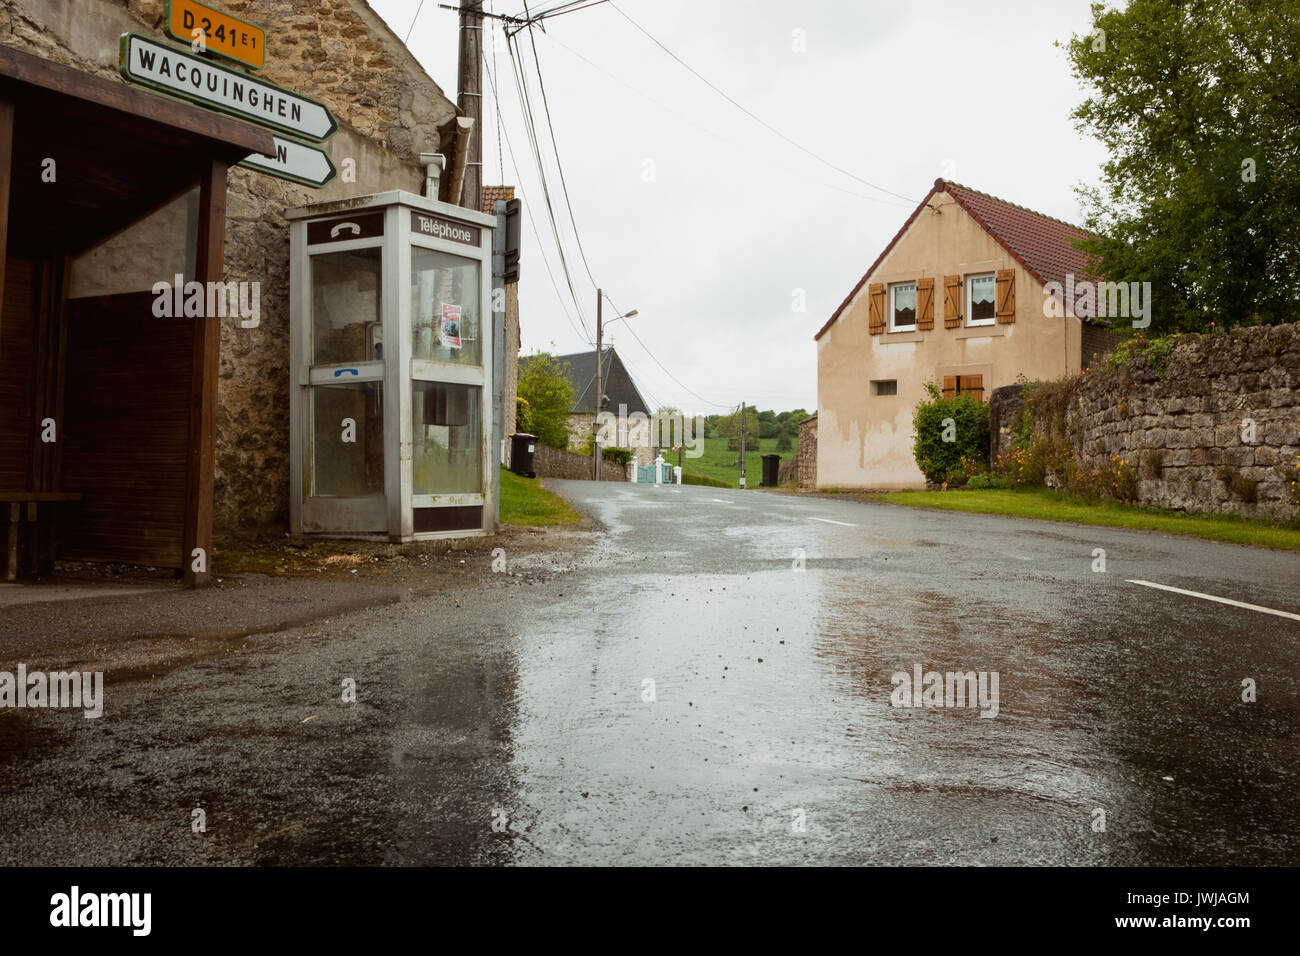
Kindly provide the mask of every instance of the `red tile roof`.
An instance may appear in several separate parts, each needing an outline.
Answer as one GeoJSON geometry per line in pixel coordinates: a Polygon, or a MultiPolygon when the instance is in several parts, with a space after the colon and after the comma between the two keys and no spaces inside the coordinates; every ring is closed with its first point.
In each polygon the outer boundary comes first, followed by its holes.
{"type": "Polygon", "coordinates": [[[482,212],[489,215],[493,214],[495,200],[502,200],[509,201],[515,199],[515,186],[482,186],[481,191],[481,202],[482,212]]]}
{"type": "Polygon", "coordinates": [[[1074,240],[1088,236],[1086,231],[1060,220],[952,182],[937,178],[931,190],[815,337],[819,340],[845,310],[920,213],[937,193],[945,192],[1042,285],[1052,281],[1064,283],[1065,275],[1073,272],[1079,279],[1090,275],[1087,256],[1073,245],[1074,240]]]}

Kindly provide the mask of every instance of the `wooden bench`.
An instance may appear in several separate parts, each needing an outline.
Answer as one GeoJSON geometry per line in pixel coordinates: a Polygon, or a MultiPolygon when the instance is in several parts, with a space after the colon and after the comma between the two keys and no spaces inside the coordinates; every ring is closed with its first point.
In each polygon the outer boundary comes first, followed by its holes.
{"type": "MultiPolygon", "coordinates": [[[[38,505],[79,502],[82,497],[80,493],[62,492],[0,491],[0,506],[7,505],[8,530],[7,539],[7,559],[5,581],[12,582],[16,580],[18,571],[18,525],[25,519],[30,524],[36,524],[38,517],[38,505]]],[[[54,520],[49,520],[46,524],[47,539],[46,554],[51,562],[54,554],[54,520]]]]}

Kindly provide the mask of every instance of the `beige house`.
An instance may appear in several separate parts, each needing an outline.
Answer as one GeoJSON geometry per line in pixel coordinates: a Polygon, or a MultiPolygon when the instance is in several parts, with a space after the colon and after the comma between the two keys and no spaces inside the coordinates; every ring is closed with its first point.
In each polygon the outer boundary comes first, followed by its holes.
{"type": "Polygon", "coordinates": [[[892,489],[925,487],[925,480],[913,457],[913,410],[925,395],[925,382],[939,383],[948,396],[964,392],[986,401],[992,390],[1024,379],[1049,380],[1080,371],[1087,359],[1112,348],[1114,336],[1102,325],[1081,320],[1069,306],[1053,308],[1050,283],[1071,283],[1088,275],[1087,257],[1072,244],[1086,233],[1066,223],[940,178],[815,338],[818,346],[818,400],[817,487],[892,489]]]}

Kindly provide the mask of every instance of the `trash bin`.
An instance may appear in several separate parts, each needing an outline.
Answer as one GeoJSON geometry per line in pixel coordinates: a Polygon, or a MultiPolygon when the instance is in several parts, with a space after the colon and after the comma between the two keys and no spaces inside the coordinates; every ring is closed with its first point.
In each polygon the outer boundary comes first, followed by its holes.
{"type": "Polygon", "coordinates": [[[511,452],[510,469],[513,473],[530,478],[536,477],[533,465],[537,439],[535,435],[524,433],[517,433],[511,436],[511,452]]]}
{"type": "Polygon", "coordinates": [[[779,482],[779,471],[780,455],[776,454],[765,454],[761,456],[762,458],[762,486],[767,487],[776,487],[779,482]]]}

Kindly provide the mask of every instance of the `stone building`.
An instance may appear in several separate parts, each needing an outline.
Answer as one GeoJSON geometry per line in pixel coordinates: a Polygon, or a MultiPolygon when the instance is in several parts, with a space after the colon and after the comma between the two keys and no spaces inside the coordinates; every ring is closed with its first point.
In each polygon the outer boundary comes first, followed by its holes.
{"type": "MultiPolygon", "coordinates": [[[[186,557],[197,527],[209,522],[217,540],[255,531],[284,530],[289,512],[289,226],[282,213],[295,207],[395,190],[422,194],[427,180],[421,154],[443,154],[448,170],[464,169],[467,120],[365,0],[318,0],[310,4],[273,0],[230,0],[208,4],[266,30],[265,66],[246,73],[323,103],[337,119],[339,129],[322,147],[340,174],[320,190],[235,165],[241,157],[267,151],[270,140],[259,127],[129,85],[119,73],[120,36],[131,33],[184,51],[166,32],[163,0],[0,0],[0,53],[5,53],[5,96],[19,101],[16,141],[22,140],[24,97],[71,111],[91,103],[99,116],[121,115],[145,130],[168,130],[178,150],[187,138],[204,144],[224,176],[216,188],[225,205],[203,211],[224,215],[224,232],[198,247],[224,250],[208,280],[261,284],[257,321],[234,315],[220,319],[215,409],[215,450],[208,502],[190,487],[202,449],[177,445],[178,490],[161,492],[147,477],[149,464],[143,453],[113,501],[82,499],[83,512],[104,511],[108,523],[149,510],[154,500],[184,498],[186,557]]],[[[139,265],[141,255],[159,260],[154,274],[171,277],[162,259],[195,255],[182,238],[169,250],[168,224],[193,227],[201,189],[166,196],[162,207],[134,210],[131,226],[70,257],[66,287],[47,290],[58,301],[79,294],[144,293],[150,286],[121,288],[126,265],[139,265]]],[[[155,545],[108,550],[100,557],[180,567],[180,519],[169,518],[155,545]]],[[[143,135],[93,143],[98,154],[122,161],[135,150],[146,161],[151,144],[143,135]]],[[[40,170],[18,167],[28,157],[15,145],[12,196],[21,197],[40,170]]],[[[143,202],[149,182],[122,175],[121,203],[143,202]]],[[[74,155],[45,196],[87,185],[74,179],[74,155]]],[[[188,398],[183,381],[159,404],[185,411],[188,398]]],[[[460,176],[443,175],[439,200],[454,202],[460,176]]],[[[64,250],[47,255],[43,275],[56,276],[64,250]]],[[[9,435],[19,448],[27,438],[9,435]]],[[[517,342],[517,304],[512,313],[517,342]]],[[[22,271],[10,268],[10,283],[22,271]]]]}
{"type": "MultiPolygon", "coordinates": [[[[507,438],[517,430],[518,358],[521,347],[521,335],[519,315],[518,282],[505,283],[505,315],[504,320],[505,346],[503,411],[504,419],[504,434],[507,438]]],[[[481,191],[483,213],[493,214],[495,202],[499,200],[508,201],[515,199],[515,187],[503,186],[484,186],[481,191]]],[[[502,459],[507,465],[510,444],[507,439],[502,459]]]]}
{"type": "MultiPolygon", "coordinates": [[[[603,349],[601,374],[604,384],[601,442],[604,447],[619,447],[632,449],[640,466],[649,465],[659,453],[649,407],[615,349],[611,346],[603,349]]],[[[574,388],[575,398],[568,422],[570,448],[580,449],[594,438],[596,419],[596,353],[591,351],[558,356],[557,361],[567,369],[566,374],[574,388]]]]}

